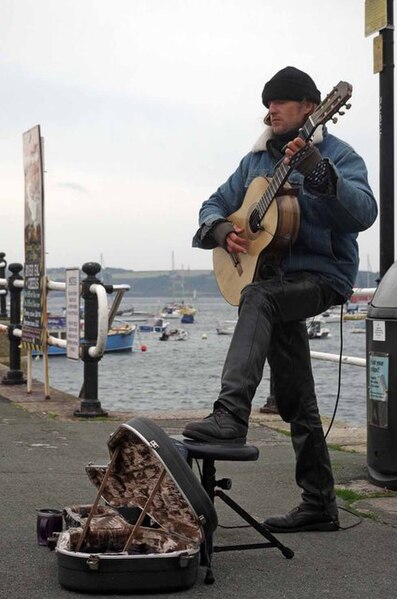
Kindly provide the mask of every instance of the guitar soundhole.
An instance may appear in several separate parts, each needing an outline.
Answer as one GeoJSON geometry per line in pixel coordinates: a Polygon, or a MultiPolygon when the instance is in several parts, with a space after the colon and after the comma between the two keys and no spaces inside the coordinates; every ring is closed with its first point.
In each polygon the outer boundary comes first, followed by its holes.
{"type": "Polygon", "coordinates": [[[260,220],[260,216],[257,209],[257,204],[254,204],[247,215],[247,226],[246,228],[247,232],[247,236],[251,239],[255,239],[259,234],[262,229],[260,220]]]}

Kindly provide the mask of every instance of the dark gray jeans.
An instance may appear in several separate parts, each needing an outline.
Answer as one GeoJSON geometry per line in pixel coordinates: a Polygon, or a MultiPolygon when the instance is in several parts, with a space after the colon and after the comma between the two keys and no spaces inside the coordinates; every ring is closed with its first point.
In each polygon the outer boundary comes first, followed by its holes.
{"type": "Polygon", "coordinates": [[[296,457],[296,482],[303,489],[302,500],[314,507],[332,507],[335,501],[333,476],[327,447],[325,441],[316,399],[305,319],[317,315],[343,300],[333,289],[318,277],[310,273],[293,273],[282,276],[276,275],[247,286],[242,293],[239,309],[239,317],[223,368],[221,390],[214,407],[222,405],[247,425],[255,392],[262,378],[265,360],[268,359],[273,378],[275,398],[280,415],[287,422],[291,422],[291,435],[296,457]]]}

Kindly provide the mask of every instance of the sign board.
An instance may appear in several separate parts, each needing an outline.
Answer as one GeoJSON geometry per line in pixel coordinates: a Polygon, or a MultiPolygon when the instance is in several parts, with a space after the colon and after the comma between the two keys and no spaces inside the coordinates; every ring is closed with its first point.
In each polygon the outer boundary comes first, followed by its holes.
{"type": "Polygon", "coordinates": [[[385,321],[381,320],[378,320],[373,322],[373,340],[382,342],[386,341],[386,330],[385,321]]]}
{"type": "Polygon", "coordinates": [[[44,242],[44,196],[43,175],[42,142],[39,124],[23,134],[23,158],[25,189],[24,226],[25,263],[24,274],[24,308],[22,328],[22,344],[31,349],[41,349],[46,341],[45,329],[46,307],[45,253],[44,242]]]}
{"type": "Polygon", "coordinates": [[[388,427],[388,400],[389,378],[389,354],[370,352],[369,357],[368,386],[368,420],[370,424],[381,427],[388,427]]]}
{"type": "Polygon", "coordinates": [[[366,37],[383,29],[388,26],[387,11],[387,0],[365,0],[365,35],[366,37]]]}
{"type": "Polygon", "coordinates": [[[78,268],[68,268],[66,271],[66,330],[67,352],[67,358],[74,360],[79,360],[80,338],[80,272],[78,268]]]}

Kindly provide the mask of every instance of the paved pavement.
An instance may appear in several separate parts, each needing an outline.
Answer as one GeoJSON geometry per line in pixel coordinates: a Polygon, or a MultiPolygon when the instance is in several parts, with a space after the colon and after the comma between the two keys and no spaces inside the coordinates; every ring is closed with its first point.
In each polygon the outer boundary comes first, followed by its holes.
{"type": "MultiPolygon", "coordinates": [[[[27,398],[26,388],[0,385],[0,500],[0,597],[10,599],[47,599],[88,596],[62,589],[58,583],[56,555],[45,547],[38,546],[36,539],[36,509],[45,507],[58,508],[78,502],[93,502],[95,490],[88,481],[84,468],[87,463],[107,456],[107,439],[121,421],[127,420],[135,414],[110,414],[109,419],[88,421],[72,417],[78,401],[65,394],[51,391],[51,399],[44,400],[41,384],[35,382],[33,394],[27,398]]],[[[367,518],[340,509],[341,530],[333,533],[309,533],[278,535],[278,539],[294,551],[294,559],[287,560],[277,548],[216,553],[213,562],[215,585],[204,585],[204,569],[200,568],[197,584],[188,591],[165,595],[169,597],[185,596],[193,599],[205,597],[250,599],[258,597],[296,599],[311,597],[337,599],[389,598],[396,595],[397,581],[396,563],[397,549],[397,495],[371,485],[367,480],[365,446],[365,431],[336,424],[329,437],[334,471],[339,489],[353,489],[361,497],[354,505],[367,518]]],[[[300,500],[294,481],[294,460],[290,442],[279,416],[254,413],[248,440],[260,448],[259,461],[246,463],[218,462],[217,475],[231,477],[234,486],[227,492],[260,521],[270,514],[286,512],[300,500]]],[[[215,537],[216,544],[261,541],[255,530],[244,528],[221,528],[243,524],[237,516],[219,500],[216,504],[220,524],[215,537]]],[[[180,434],[186,421],[197,414],[184,413],[150,414],[170,435],[180,434]]],[[[145,597],[160,597],[154,593],[145,597]]],[[[340,506],[347,505],[339,499],[340,506]]]]}

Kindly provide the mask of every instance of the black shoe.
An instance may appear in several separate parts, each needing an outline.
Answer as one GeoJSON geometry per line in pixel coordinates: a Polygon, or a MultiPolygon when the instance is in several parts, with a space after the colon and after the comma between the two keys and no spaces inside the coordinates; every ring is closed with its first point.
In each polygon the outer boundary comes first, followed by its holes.
{"type": "Polygon", "coordinates": [[[232,414],[223,408],[216,408],[214,412],[201,421],[188,423],[183,432],[184,436],[194,440],[207,442],[217,444],[233,443],[238,444],[245,444],[248,427],[234,418],[232,414]]]}
{"type": "Polygon", "coordinates": [[[284,515],[276,516],[267,518],[263,524],[267,527],[270,532],[279,533],[299,532],[310,531],[335,531],[339,529],[339,525],[337,509],[334,507],[328,511],[312,508],[306,505],[300,505],[284,515]]]}

